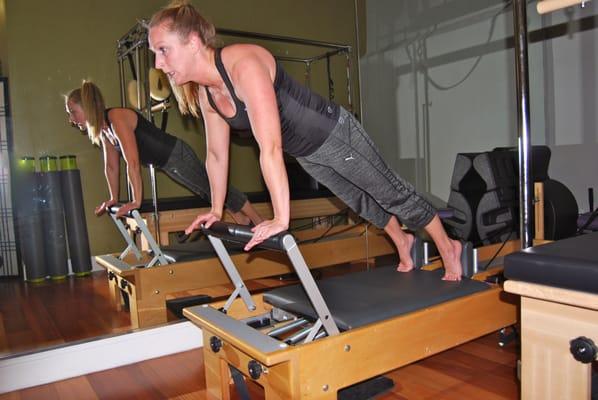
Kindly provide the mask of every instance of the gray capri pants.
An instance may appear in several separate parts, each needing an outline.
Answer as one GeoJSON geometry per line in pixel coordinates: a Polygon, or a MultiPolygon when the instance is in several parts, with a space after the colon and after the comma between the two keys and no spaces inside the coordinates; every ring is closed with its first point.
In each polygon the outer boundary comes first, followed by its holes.
{"type": "Polygon", "coordinates": [[[324,185],[354,211],[379,228],[385,228],[393,214],[403,223],[415,231],[427,225],[435,215],[436,211],[429,202],[417,193],[412,185],[398,176],[383,160],[376,146],[353,115],[341,107],[338,123],[320,148],[308,156],[297,157],[297,161],[311,176],[324,185]]]}
{"type": "MultiPolygon", "coordinates": [[[[166,163],[161,169],[171,178],[201,197],[206,201],[211,202],[211,196],[208,176],[204,164],[197,156],[190,146],[178,138],[175,145],[166,163]]],[[[239,212],[247,200],[247,196],[242,192],[229,185],[225,201],[225,207],[232,212],[239,212]]]]}

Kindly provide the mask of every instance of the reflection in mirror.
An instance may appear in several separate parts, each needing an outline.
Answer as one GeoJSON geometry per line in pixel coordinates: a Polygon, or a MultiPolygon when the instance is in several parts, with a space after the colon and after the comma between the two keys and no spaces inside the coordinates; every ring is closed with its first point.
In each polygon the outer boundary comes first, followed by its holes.
{"type": "MultiPolygon", "coordinates": [[[[32,13],[17,1],[7,3],[8,30],[7,62],[2,58],[11,91],[13,117],[10,122],[14,133],[12,146],[14,160],[27,156],[35,157],[35,171],[39,170],[38,158],[48,155],[76,154],[83,188],[83,201],[92,254],[111,254],[124,248],[126,243],[109,217],[95,218],[94,208],[107,198],[101,150],[94,147],[85,136],[77,134],[78,129],[69,127],[61,95],[81,86],[82,79],[90,79],[100,87],[108,106],[130,105],[126,96],[138,95],[137,103],[147,92],[126,91],[129,81],[133,80],[133,73],[150,76],[151,54],[147,64],[114,68],[114,45],[140,16],[149,15],[163,5],[161,1],[119,4],[117,14],[109,3],[99,6],[83,0],[69,5],[71,16],[67,17],[53,6],[40,5],[39,13],[32,13]],[[48,40],[53,43],[52,54],[49,45],[28,39],[32,31],[25,26],[36,26],[48,32],[48,40]],[[51,60],[53,65],[41,72],[39,58],[51,60]],[[61,28],[45,29],[49,22],[61,28]]],[[[51,280],[31,275],[33,282],[24,283],[22,272],[16,269],[17,279],[2,279],[0,298],[0,352],[3,356],[95,337],[128,332],[139,327],[149,327],[178,320],[177,313],[185,303],[173,301],[180,296],[218,299],[231,291],[228,282],[219,287],[202,288],[198,295],[188,286],[146,290],[136,270],[109,276],[99,261],[88,276],[51,280]],[[160,307],[159,318],[146,311],[160,307]],[[172,300],[174,311],[168,311],[164,304],[172,300]],[[137,301],[142,297],[148,300],[143,305],[137,301]]],[[[356,98],[356,63],[348,45],[302,43],[301,39],[273,40],[267,35],[261,38],[243,38],[234,30],[222,36],[223,44],[251,41],[266,47],[276,55],[290,74],[325,97],[329,97],[351,110],[356,98]]],[[[169,232],[181,231],[206,203],[193,198],[189,191],[157,171],[156,182],[159,210],[165,211],[176,202],[175,211],[186,215],[187,220],[177,218],[175,226],[155,225],[151,174],[144,168],[142,172],[144,192],[141,215],[162,249],[165,244],[178,246],[177,236],[169,232]],[[160,236],[161,228],[168,232],[160,236]]],[[[257,209],[266,217],[270,211],[259,171],[256,146],[251,137],[234,137],[231,152],[230,180],[259,204],[257,209]]],[[[201,122],[192,118],[183,118],[173,105],[155,109],[152,118],[159,127],[168,122],[165,130],[188,142],[200,158],[204,159],[205,149],[201,122]]],[[[344,206],[328,199],[330,192],[320,192],[301,170],[289,164],[289,173],[300,197],[316,197],[317,204],[311,203],[320,215],[334,215],[344,210],[344,206]]],[[[312,29],[299,30],[298,34],[353,44],[353,16],[352,8],[342,12],[332,9],[321,15],[341,15],[351,22],[346,29],[325,28],[315,35],[312,29]]],[[[126,165],[120,162],[120,199],[127,200],[126,165]]],[[[146,251],[149,247],[147,239],[136,233],[138,246],[146,251]]],[[[133,232],[141,224],[130,219],[128,228],[133,232]]],[[[313,216],[297,214],[311,224],[313,216]]],[[[47,231],[41,231],[42,242],[49,238],[47,231]]],[[[148,101],[156,105],[164,99],[154,98],[148,101]]],[[[192,245],[206,246],[205,240],[192,245]]],[[[275,30],[276,36],[285,31],[275,30]]]]}

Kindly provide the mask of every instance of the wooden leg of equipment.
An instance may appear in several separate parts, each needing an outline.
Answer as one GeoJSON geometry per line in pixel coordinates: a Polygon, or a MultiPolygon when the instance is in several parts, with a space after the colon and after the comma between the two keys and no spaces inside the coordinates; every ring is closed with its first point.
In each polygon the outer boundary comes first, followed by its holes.
{"type": "Polygon", "coordinates": [[[590,310],[524,297],[522,301],[522,362],[521,379],[522,399],[589,399],[591,387],[591,364],[584,364],[575,360],[569,351],[570,341],[581,334],[589,336],[598,337],[598,313],[590,310]]]}
{"type": "Polygon", "coordinates": [[[537,181],[534,185],[534,214],[535,232],[534,239],[539,240],[544,240],[545,229],[544,228],[544,188],[543,183],[537,181]]]}
{"type": "Polygon", "coordinates": [[[591,364],[585,364],[575,360],[570,351],[570,341],[582,336],[598,341],[598,296],[593,294],[516,281],[507,281],[505,285],[507,291],[521,295],[521,332],[522,352],[521,389],[522,399],[590,399],[591,387],[591,364]]]}
{"type": "MultiPolygon", "coordinates": [[[[108,279],[109,289],[109,293],[111,302],[115,307],[117,311],[121,311],[123,306],[123,300],[121,295],[121,291],[118,285],[118,278],[114,275],[109,275],[109,280],[108,279]]],[[[108,271],[109,274],[112,272],[108,271]]]]}
{"type": "MultiPolygon", "coordinates": [[[[220,393],[223,400],[230,400],[230,391],[229,387],[230,377],[228,365],[213,353],[209,345],[209,337],[208,340],[203,348],[203,352],[204,360],[210,360],[209,363],[205,363],[206,391],[208,395],[208,398],[217,398],[220,393]]],[[[204,333],[204,341],[206,340],[206,336],[204,333]]]]}

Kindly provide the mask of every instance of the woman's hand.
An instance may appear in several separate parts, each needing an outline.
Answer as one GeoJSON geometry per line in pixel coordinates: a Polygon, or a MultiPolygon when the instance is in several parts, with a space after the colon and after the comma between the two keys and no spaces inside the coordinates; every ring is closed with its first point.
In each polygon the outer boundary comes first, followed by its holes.
{"type": "Polygon", "coordinates": [[[140,204],[135,202],[130,202],[122,205],[117,212],[115,216],[118,218],[118,217],[122,217],[126,215],[131,211],[140,207],[140,204]]]}
{"type": "Polygon", "coordinates": [[[220,220],[221,216],[216,213],[211,211],[211,212],[204,214],[200,214],[185,230],[185,235],[190,235],[194,231],[199,229],[203,225],[208,228],[215,222],[220,220]]]}
{"type": "Polygon", "coordinates": [[[275,235],[288,229],[288,222],[285,223],[275,219],[264,221],[253,228],[252,227],[252,232],[254,232],[252,239],[248,242],[244,248],[245,252],[249,250],[255,246],[261,243],[270,237],[275,235]]]}
{"type": "Polygon", "coordinates": [[[95,208],[94,213],[95,211],[96,216],[100,216],[104,214],[107,210],[108,208],[117,203],[116,200],[111,199],[106,201],[105,201],[95,208]]]}

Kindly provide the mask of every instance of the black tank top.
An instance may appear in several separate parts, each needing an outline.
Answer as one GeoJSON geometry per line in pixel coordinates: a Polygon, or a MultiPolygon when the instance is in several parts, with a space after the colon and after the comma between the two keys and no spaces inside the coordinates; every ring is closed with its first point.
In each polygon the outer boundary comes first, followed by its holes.
{"type": "MultiPolygon", "coordinates": [[[[274,87],[278,105],[282,133],[283,149],[288,153],[294,156],[306,156],[312,153],[322,145],[338,122],[340,107],[334,103],[325,99],[299,83],[284,71],[281,65],[277,61],[274,87]]],[[[233,130],[250,130],[251,128],[245,105],[236,95],[232,84],[221,60],[221,49],[215,49],[215,64],[235,103],[236,113],[232,118],[225,117],[216,106],[206,86],[206,91],[210,105],[229,125],[233,130]]]]}
{"type": "MultiPolygon", "coordinates": [[[[156,167],[162,168],[168,160],[174,148],[177,138],[161,130],[136,111],[133,110],[137,116],[137,123],[134,132],[136,139],[140,162],[144,165],[152,164],[156,167]]],[[[105,110],[105,119],[110,129],[112,130],[108,114],[112,108],[105,110]]],[[[121,151],[118,141],[115,146],[120,153],[121,151]]]]}

